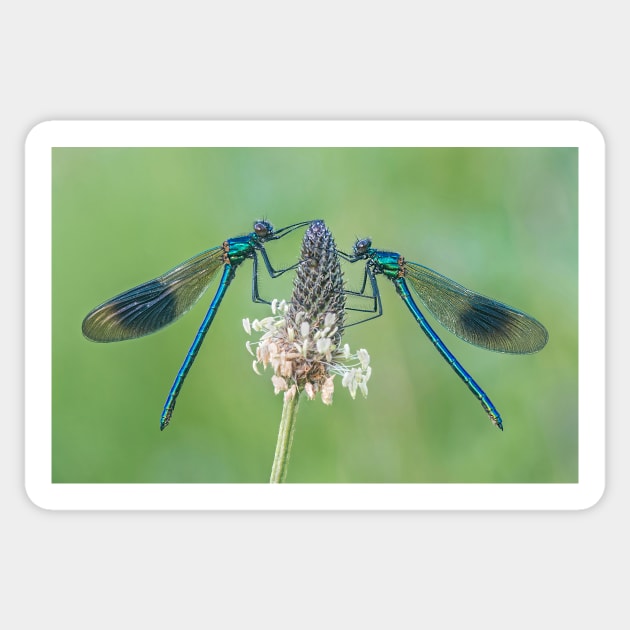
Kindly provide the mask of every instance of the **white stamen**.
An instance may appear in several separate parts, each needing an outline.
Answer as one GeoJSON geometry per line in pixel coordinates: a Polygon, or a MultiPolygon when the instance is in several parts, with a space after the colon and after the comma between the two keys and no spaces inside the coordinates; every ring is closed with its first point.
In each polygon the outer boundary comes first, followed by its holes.
{"type": "Polygon", "coordinates": [[[313,384],[309,382],[307,382],[304,387],[304,390],[307,396],[312,401],[315,397],[315,390],[313,384]]]}
{"type": "Polygon", "coordinates": [[[322,387],[321,394],[323,404],[332,405],[332,400],[334,389],[333,377],[331,376],[327,378],[322,387]]]}
{"type": "Polygon", "coordinates": [[[362,348],[357,351],[357,357],[361,364],[362,369],[366,369],[369,365],[370,361],[370,357],[367,351],[368,350],[366,350],[362,348]]]}
{"type": "Polygon", "coordinates": [[[295,396],[297,391],[297,387],[295,384],[285,392],[284,397],[284,401],[288,401],[292,400],[295,396]]]}
{"type": "Polygon", "coordinates": [[[316,345],[317,351],[321,354],[325,355],[329,350],[332,344],[331,339],[327,337],[317,339],[316,345]]]}
{"type": "Polygon", "coordinates": [[[288,386],[284,378],[274,375],[271,380],[274,387],[274,394],[278,394],[281,391],[287,391],[288,386]]]}
{"type": "Polygon", "coordinates": [[[259,366],[271,366],[273,372],[272,383],[276,394],[283,390],[285,400],[290,400],[303,389],[311,400],[320,392],[323,404],[332,404],[334,388],[333,379],[334,374],[341,375],[341,385],[346,388],[354,400],[359,389],[364,397],[368,392],[367,384],[371,376],[369,352],[362,348],[354,355],[348,344],[338,347],[335,342],[340,328],[334,325],[338,319],[334,313],[325,313],[322,329],[314,329],[306,319],[306,315],[302,310],[293,315],[293,323],[300,327],[287,326],[286,315],[290,305],[276,299],[271,304],[273,315],[259,320],[242,319],[244,330],[248,335],[253,331],[261,333],[258,341],[246,341],[245,345],[248,352],[256,357],[251,367],[260,375],[259,366]]]}

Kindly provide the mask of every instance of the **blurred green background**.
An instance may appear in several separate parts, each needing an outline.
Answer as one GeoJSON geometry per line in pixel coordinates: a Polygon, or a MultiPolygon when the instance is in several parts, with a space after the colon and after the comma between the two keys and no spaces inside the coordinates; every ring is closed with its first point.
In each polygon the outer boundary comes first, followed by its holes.
{"type": "MultiPolygon", "coordinates": [[[[547,326],[551,340],[539,355],[504,356],[469,346],[435,324],[436,331],[494,402],[504,418],[504,433],[494,427],[479,404],[422,333],[389,282],[380,277],[384,317],[349,329],[343,339],[355,350],[364,346],[371,354],[373,371],[367,399],[352,400],[338,382],[332,407],[304,399],[301,403],[288,475],[288,482],[578,482],[578,188],[578,154],[576,148],[350,148],[212,149],[60,148],[53,150],[53,482],[268,482],[283,399],[273,394],[269,371],[258,377],[252,370],[241,319],[267,316],[269,307],[251,303],[251,263],[241,265],[185,383],[170,428],[160,433],[159,418],[165,399],[216,288],[216,281],[195,308],[177,323],[144,339],[110,344],[91,343],[82,337],[81,320],[96,305],[231,237],[250,232],[253,220],[267,217],[277,228],[305,219],[324,218],[340,249],[349,252],[356,237],[371,236],[376,247],[400,252],[409,260],[424,264],[468,287],[530,313],[547,326]]],[[[303,230],[267,247],[276,268],[296,262],[303,230]]],[[[261,272],[261,295],[289,298],[292,278],[271,280],[261,272]]],[[[356,287],[362,273],[359,264],[346,268],[347,286],[356,287]]]]}

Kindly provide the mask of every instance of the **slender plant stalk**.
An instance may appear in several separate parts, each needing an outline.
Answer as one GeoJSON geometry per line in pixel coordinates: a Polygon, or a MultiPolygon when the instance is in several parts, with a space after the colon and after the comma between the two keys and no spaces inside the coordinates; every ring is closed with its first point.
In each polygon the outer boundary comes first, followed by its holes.
{"type": "Polygon", "coordinates": [[[283,483],[286,479],[297,414],[300,394],[298,391],[293,397],[284,400],[281,420],[274,459],[271,474],[270,483],[283,483]]]}
{"type": "MultiPolygon", "coordinates": [[[[275,300],[271,303],[273,316],[251,322],[248,318],[243,320],[245,331],[251,335],[252,330],[263,333],[259,341],[255,342],[256,350],[253,368],[258,373],[257,365],[272,366],[274,373],[272,380],[275,395],[284,392],[284,401],[270,483],[284,483],[286,479],[300,396],[304,395],[312,401],[319,392],[323,404],[331,405],[334,389],[333,377],[338,374],[341,378],[341,386],[347,387],[353,400],[358,389],[367,397],[367,383],[371,374],[369,354],[364,348],[353,354],[348,344],[341,346],[345,312],[345,295],[343,275],[333,237],[323,221],[317,220],[311,223],[304,236],[300,258],[293,285],[293,293],[289,302],[275,300]]],[[[250,354],[254,354],[249,341],[246,346],[250,354]]]]}
{"type": "Polygon", "coordinates": [[[272,363],[276,372],[272,380],[275,392],[286,391],[270,483],[284,483],[286,478],[300,395],[303,391],[312,400],[318,391],[327,404],[332,403],[333,379],[330,368],[334,362],[333,353],[339,348],[343,329],[345,298],[343,276],[333,237],[323,221],[317,220],[310,224],[304,235],[299,263],[294,280],[292,295],[285,312],[283,326],[273,326],[274,334],[267,334],[258,346],[257,358],[265,364],[272,363]]]}

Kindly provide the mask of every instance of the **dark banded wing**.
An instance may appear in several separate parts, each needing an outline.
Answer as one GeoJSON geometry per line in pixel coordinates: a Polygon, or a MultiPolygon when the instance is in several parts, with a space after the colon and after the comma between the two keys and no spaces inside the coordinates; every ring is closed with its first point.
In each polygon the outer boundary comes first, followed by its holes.
{"type": "Polygon", "coordinates": [[[222,247],[217,247],[206,251],[186,261],[157,278],[129,290],[111,299],[92,310],[85,318],[82,326],[83,334],[89,339],[99,342],[112,342],[138,338],[152,333],[175,321],[189,310],[205,292],[214,277],[224,264],[222,247]]]}
{"type": "Polygon", "coordinates": [[[447,329],[466,342],[489,350],[508,353],[523,354],[537,352],[544,347],[548,339],[548,332],[540,322],[523,312],[502,303],[469,290],[450,279],[424,266],[406,261],[405,266],[405,278],[430,313],[447,329]]]}

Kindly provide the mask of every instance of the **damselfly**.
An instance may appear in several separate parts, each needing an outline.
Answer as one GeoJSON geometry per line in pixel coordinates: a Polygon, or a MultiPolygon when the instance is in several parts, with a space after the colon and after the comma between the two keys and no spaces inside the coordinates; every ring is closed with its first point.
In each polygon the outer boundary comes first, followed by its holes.
{"type": "Polygon", "coordinates": [[[382,274],[392,281],[396,290],[424,332],[443,357],[478,399],[494,424],[503,430],[501,415],[489,398],[449,350],[432,328],[416,304],[409,289],[409,284],[421,302],[440,324],[466,342],[482,348],[503,353],[524,354],[537,352],[544,347],[548,339],[548,332],[540,322],[523,312],[507,305],[469,290],[450,279],[424,266],[406,260],[398,253],[373,249],[371,238],[356,240],[352,255],[338,253],[349,262],[366,261],[363,283],[358,295],[370,297],[374,302],[372,318],[382,315],[382,303],[375,275],[382,274]],[[371,296],[367,292],[368,280],[370,284],[371,296]]]}
{"type": "Polygon", "coordinates": [[[138,338],[155,332],[172,323],[184,314],[198,301],[220,269],[222,273],[217,291],[173,384],[163,410],[160,423],[162,431],[169,423],[181,388],[238,266],[247,259],[253,259],[252,301],[268,303],[260,298],[258,290],[258,253],[271,277],[275,278],[292,269],[297,268],[297,264],[285,269],[277,270],[272,267],[264,246],[269,241],[276,240],[301,227],[309,225],[312,221],[303,221],[275,231],[268,221],[256,221],[253,226],[253,232],[246,235],[227,239],[222,245],[208,250],[184,262],[162,275],[116,296],[92,310],[85,318],[82,325],[83,334],[90,340],[98,342],[112,342],[138,338]]]}

